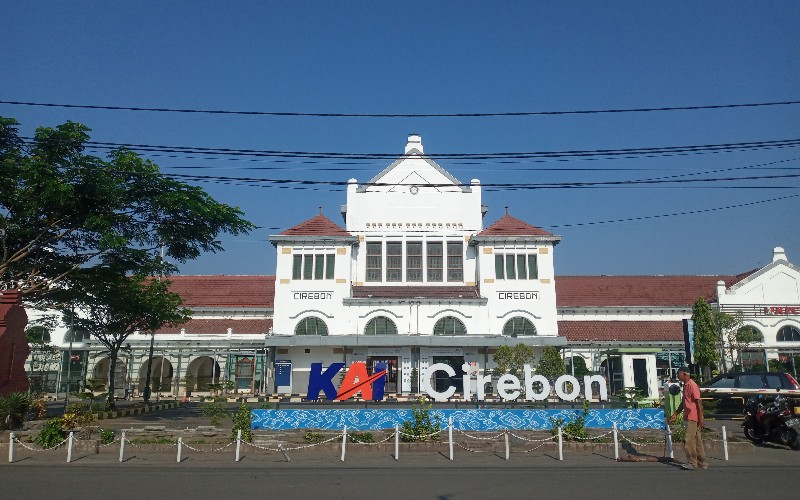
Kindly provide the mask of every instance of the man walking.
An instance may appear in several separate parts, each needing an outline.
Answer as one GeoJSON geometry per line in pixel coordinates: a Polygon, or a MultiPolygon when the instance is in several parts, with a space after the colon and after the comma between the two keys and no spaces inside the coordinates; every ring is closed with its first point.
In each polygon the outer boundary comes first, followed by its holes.
{"type": "Polygon", "coordinates": [[[699,387],[695,381],[691,378],[688,367],[683,366],[678,370],[678,378],[684,384],[682,401],[670,418],[668,423],[673,423],[680,411],[683,411],[684,419],[687,425],[685,439],[685,451],[687,462],[682,467],[687,470],[704,469],[708,468],[703,441],[701,435],[704,424],[703,410],[699,387]]]}

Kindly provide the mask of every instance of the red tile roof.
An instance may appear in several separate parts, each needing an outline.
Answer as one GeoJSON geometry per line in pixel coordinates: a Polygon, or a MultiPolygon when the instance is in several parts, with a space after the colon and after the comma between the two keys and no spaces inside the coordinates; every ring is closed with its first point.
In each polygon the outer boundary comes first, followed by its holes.
{"type": "Polygon", "coordinates": [[[232,328],[232,334],[260,334],[267,333],[272,326],[272,320],[262,319],[193,319],[185,323],[176,327],[163,328],[155,333],[161,334],[173,334],[180,333],[184,328],[187,335],[197,334],[226,334],[228,328],[232,328]]]}
{"type": "Polygon", "coordinates": [[[346,231],[320,213],[316,216],[282,232],[281,235],[298,236],[352,236],[346,231]]]}
{"type": "Polygon", "coordinates": [[[736,282],[740,278],[732,276],[556,276],[555,282],[558,307],[617,306],[679,306],[690,307],[700,296],[709,301],[716,300],[716,283],[721,280],[726,282],[726,287],[736,282]]]}
{"type": "Polygon", "coordinates": [[[185,307],[249,307],[272,308],[274,303],[275,277],[262,275],[248,276],[240,275],[236,276],[224,275],[188,276],[176,275],[170,277],[170,290],[177,293],[183,298],[185,307]]]}
{"type": "Polygon", "coordinates": [[[479,233],[478,236],[553,236],[552,234],[542,229],[527,223],[521,220],[506,214],[496,222],[479,233]]]}
{"type": "Polygon", "coordinates": [[[426,298],[440,298],[444,299],[453,298],[480,298],[478,287],[462,286],[352,286],[352,298],[415,298],[419,297],[426,298]]]}
{"type": "Polygon", "coordinates": [[[559,336],[566,337],[569,342],[590,341],[606,342],[611,341],[636,342],[683,342],[683,325],[681,321],[558,321],[559,336]]]}

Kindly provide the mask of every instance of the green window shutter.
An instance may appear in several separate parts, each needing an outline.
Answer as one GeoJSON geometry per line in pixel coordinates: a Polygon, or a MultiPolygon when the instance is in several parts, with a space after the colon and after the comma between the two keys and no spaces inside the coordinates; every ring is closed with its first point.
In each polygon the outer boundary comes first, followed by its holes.
{"type": "Polygon", "coordinates": [[[528,273],[527,275],[526,262],[526,255],[516,255],[517,265],[517,277],[520,279],[527,279],[528,273]]]}
{"type": "Polygon", "coordinates": [[[302,255],[293,255],[293,270],[292,279],[301,279],[302,259],[302,255]]]}
{"type": "Polygon", "coordinates": [[[500,280],[505,279],[504,266],[504,258],[503,254],[495,254],[495,267],[496,279],[500,280]]]}
{"type": "Polygon", "coordinates": [[[324,265],[324,254],[315,254],[314,257],[314,279],[323,279],[324,265]]]}
{"type": "Polygon", "coordinates": [[[310,280],[313,276],[313,255],[305,255],[304,258],[303,275],[303,279],[310,280]]]}
{"type": "Polygon", "coordinates": [[[515,254],[508,254],[506,257],[506,279],[516,279],[515,258],[515,254]]]}
{"type": "Polygon", "coordinates": [[[538,275],[537,256],[536,254],[529,254],[528,257],[528,279],[538,279],[538,275]]]}
{"type": "Polygon", "coordinates": [[[325,275],[325,279],[334,279],[335,254],[326,254],[325,275]]]}

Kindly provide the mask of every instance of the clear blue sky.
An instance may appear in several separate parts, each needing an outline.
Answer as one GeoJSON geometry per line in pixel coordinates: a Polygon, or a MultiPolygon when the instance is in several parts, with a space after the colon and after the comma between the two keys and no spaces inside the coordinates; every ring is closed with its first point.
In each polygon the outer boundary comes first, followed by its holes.
{"type": "MultiPolygon", "coordinates": [[[[422,2],[22,2],[0,0],[0,100],[112,106],[324,113],[477,113],[609,109],[800,101],[800,2],[422,2]]],[[[421,133],[426,153],[487,153],[642,148],[800,139],[800,105],[692,111],[479,118],[341,118],[216,115],[49,108],[0,104],[0,115],[17,117],[26,136],[37,126],[53,126],[71,119],[91,126],[94,140],[118,143],[265,150],[355,153],[402,153],[408,132],[421,133]]],[[[800,265],[800,196],[719,211],[713,209],[800,195],[798,177],[704,183],[589,189],[486,190],[487,227],[509,210],[512,215],[564,237],[555,254],[557,274],[735,274],[769,263],[773,246],[784,246],[791,261],[800,265]],[[639,221],[574,226],[574,224],[653,216],[639,221]],[[680,212],[699,212],[688,215],[653,217],[680,212]]],[[[695,155],[512,163],[439,161],[463,183],[477,177],[484,183],[539,183],[627,180],[690,174],[697,178],[800,174],[800,146],[777,149],[695,155]]],[[[326,216],[342,225],[338,207],[346,201],[341,188],[287,189],[202,184],[218,200],[241,207],[259,229],[249,236],[222,238],[226,251],[182,266],[183,274],[273,274],[276,256],[266,237],[314,216],[321,205],[326,216]]],[[[306,180],[366,181],[390,163],[389,159],[345,165],[324,159],[311,163],[274,163],[261,158],[211,159],[151,156],[168,173],[306,180]]]]}

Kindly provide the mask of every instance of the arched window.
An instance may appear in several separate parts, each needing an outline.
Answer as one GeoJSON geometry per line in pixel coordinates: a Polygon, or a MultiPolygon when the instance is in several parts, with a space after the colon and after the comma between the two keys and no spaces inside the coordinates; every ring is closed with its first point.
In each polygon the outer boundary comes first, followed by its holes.
{"type": "Polygon", "coordinates": [[[531,336],[537,334],[535,326],[527,319],[523,317],[513,317],[504,326],[502,335],[511,337],[526,336],[531,336]]]}
{"type": "Polygon", "coordinates": [[[787,325],[780,329],[777,335],[777,342],[800,342],[800,331],[796,326],[787,325]]]}
{"type": "Polygon", "coordinates": [[[763,334],[755,327],[750,325],[745,325],[737,330],[736,336],[736,340],[741,343],[758,342],[763,342],[764,340],[763,334]]]}
{"type": "Polygon", "coordinates": [[[462,321],[454,317],[445,317],[436,322],[433,331],[434,335],[466,335],[466,329],[462,321]]]}
{"type": "Polygon", "coordinates": [[[324,336],[328,335],[328,331],[326,323],[322,319],[315,317],[306,317],[297,324],[295,331],[295,335],[311,335],[324,336]]]}
{"type": "Polygon", "coordinates": [[[397,329],[393,321],[386,317],[380,316],[372,319],[368,322],[364,330],[364,335],[397,335],[397,329]]]}

